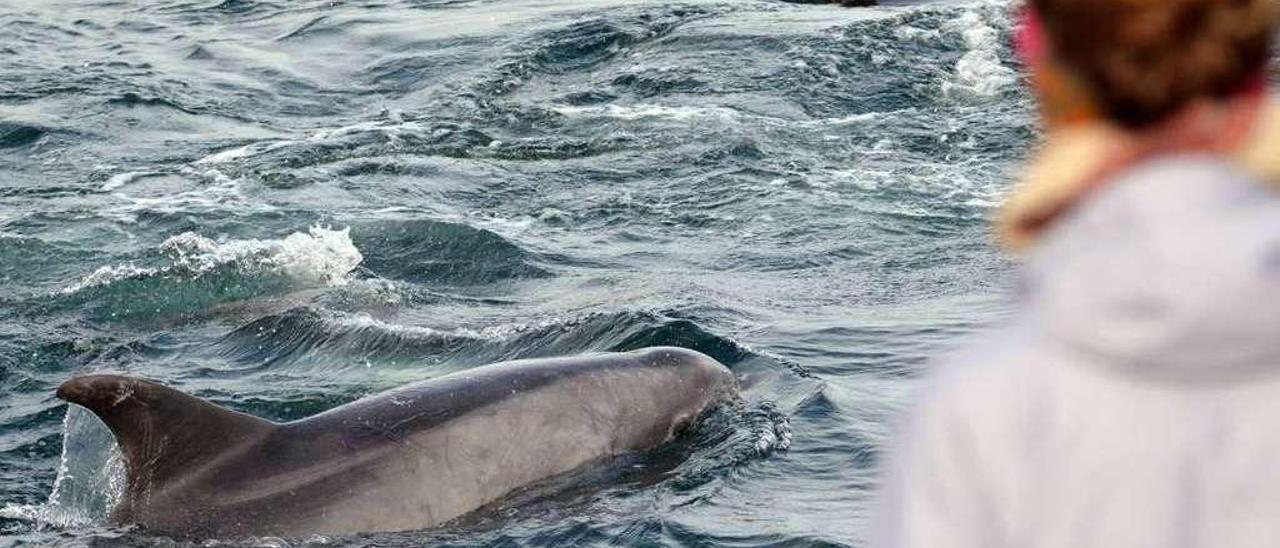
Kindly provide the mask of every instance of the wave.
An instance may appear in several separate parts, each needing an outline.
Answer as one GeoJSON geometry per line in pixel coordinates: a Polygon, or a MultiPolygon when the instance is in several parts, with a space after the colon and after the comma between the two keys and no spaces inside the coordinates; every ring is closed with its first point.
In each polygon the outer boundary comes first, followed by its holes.
{"type": "Polygon", "coordinates": [[[603,351],[623,351],[659,345],[683,346],[704,352],[726,363],[740,362],[745,351],[731,341],[712,335],[691,322],[646,312],[600,313],[580,318],[552,319],[530,324],[517,322],[474,329],[459,328],[450,330],[387,323],[363,314],[348,314],[303,307],[261,318],[235,330],[219,341],[220,354],[244,365],[285,367],[290,369],[324,367],[337,363],[360,369],[375,360],[379,366],[420,367],[426,365],[443,364],[454,370],[508,360],[603,351]]]}
{"type": "Polygon", "coordinates": [[[513,279],[551,277],[551,273],[537,264],[536,256],[493,232],[456,223],[427,220],[404,220],[357,225],[353,237],[357,246],[363,250],[363,267],[378,276],[417,283],[472,286],[513,279]]]}
{"type": "MultiPolygon", "coordinates": [[[[748,347],[731,338],[711,332],[692,319],[677,316],[675,311],[625,311],[484,326],[433,327],[397,324],[362,313],[347,313],[307,306],[261,317],[228,333],[207,348],[187,357],[211,364],[222,363],[221,369],[207,371],[211,376],[305,375],[323,371],[326,378],[352,383],[406,382],[502,361],[604,352],[621,352],[656,346],[676,346],[699,351],[733,368],[743,379],[749,379],[746,388],[751,393],[761,393],[790,409],[808,396],[817,383],[812,374],[796,363],[748,347]]],[[[764,444],[786,444],[785,435],[764,444]]]]}
{"type": "Polygon", "coordinates": [[[192,165],[201,168],[217,165],[227,169],[267,170],[298,169],[333,164],[347,160],[389,155],[438,156],[449,158],[466,158],[496,142],[495,138],[467,124],[445,121],[375,120],[348,125],[317,130],[302,138],[255,142],[223,150],[196,160],[192,165]]]}
{"type": "Polygon", "coordinates": [[[63,290],[64,294],[77,293],[90,288],[99,287],[134,277],[172,274],[182,276],[197,277],[228,265],[248,272],[257,271],[278,272],[305,285],[334,285],[344,283],[346,275],[361,262],[362,256],[350,239],[350,229],[334,230],[317,226],[306,232],[293,233],[279,240],[238,240],[216,241],[193,232],[187,232],[171,237],[160,245],[160,252],[170,259],[171,265],[154,268],[144,268],[129,264],[103,267],[80,282],[63,290]]]}
{"type": "Polygon", "coordinates": [[[1017,82],[1017,73],[1002,60],[1009,57],[1005,42],[998,29],[1009,28],[1007,9],[1001,7],[982,11],[966,10],[958,17],[947,22],[943,27],[944,32],[959,35],[964,40],[965,52],[955,64],[954,77],[943,82],[942,92],[948,96],[967,95],[980,98],[994,97],[1012,88],[1017,82]]]}
{"type": "Polygon", "coordinates": [[[47,129],[37,126],[11,122],[0,122],[0,149],[24,147],[35,143],[48,133],[47,129]]]}
{"type": "Polygon", "coordinates": [[[746,114],[728,107],[701,107],[681,106],[677,107],[642,104],[627,106],[609,104],[601,106],[561,106],[553,107],[554,111],[566,116],[605,118],[624,120],[657,119],[667,119],[678,122],[685,122],[708,119],[723,119],[727,121],[735,121],[746,114]]]}
{"type": "Polygon", "coordinates": [[[234,330],[218,341],[221,356],[235,363],[250,365],[253,370],[286,368],[297,369],[289,364],[305,364],[306,369],[316,369],[345,364],[370,367],[373,361],[392,366],[403,364],[419,367],[440,361],[441,357],[456,353],[471,345],[485,342],[479,334],[462,330],[452,332],[430,328],[390,324],[365,314],[341,314],[308,307],[302,307],[259,319],[234,330]]]}
{"type": "Polygon", "coordinates": [[[112,177],[99,189],[105,192],[111,192],[114,200],[110,207],[101,208],[97,213],[101,217],[121,224],[130,225],[138,224],[139,220],[157,216],[186,217],[208,213],[217,215],[232,212],[241,215],[260,212],[275,212],[279,209],[271,203],[246,196],[244,178],[230,175],[214,168],[185,166],[172,173],[156,172],[126,172],[112,177]],[[140,189],[135,193],[126,192],[130,186],[155,177],[161,185],[176,185],[162,194],[156,194],[154,189],[140,189]],[[174,176],[170,180],[164,176],[174,176]]]}
{"type": "Polygon", "coordinates": [[[193,232],[182,233],[165,240],[154,253],[155,257],[141,265],[134,262],[104,266],[58,292],[63,300],[94,305],[99,316],[121,318],[194,312],[219,303],[274,294],[296,288],[343,285],[363,258],[350,236],[350,229],[337,230],[316,226],[305,232],[296,232],[276,240],[215,240],[193,232]]]}
{"type": "Polygon", "coordinates": [[[11,234],[0,232],[0,281],[4,282],[0,287],[0,296],[15,296],[30,290],[53,283],[50,279],[73,274],[75,261],[86,261],[96,257],[95,253],[64,242],[50,241],[41,238],[11,234]]]}
{"type": "Polygon", "coordinates": [[[147,177],[163,174],[159,172],[126,172],[111,176],[99,189],[104,192],[109,192],[117,190],[125,186],[147,177]]]}
{"type": "Polygon", "coordinates": [[[475,96],[485,98],[509,94],[539,74],[559,74],[583,72],[623,55],[629,50],[663,38],[685,23],[710,14],[706,10],[686,7],[644,12],[608,18],[595,18],[575,22],[565,27],[540,33],[513,48],[518,54],[498,65],[495,74],[477,83],[473,88],[475,96]]]}

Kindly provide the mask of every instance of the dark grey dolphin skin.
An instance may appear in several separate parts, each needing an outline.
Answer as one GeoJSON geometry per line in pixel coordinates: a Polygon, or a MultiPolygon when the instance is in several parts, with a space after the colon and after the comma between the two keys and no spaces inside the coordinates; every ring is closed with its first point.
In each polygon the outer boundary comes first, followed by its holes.
{"type": "Polygon", "coordinates": [[[150,381],[114,375],[85,375],[66,381],[57,391],[58,397],[91,410],[111,429],[122,451],[128,476],[125,491],[111,518],[118,524],[137,524],[147,530],[182,537],[223,538],[413,530],[431,527],[464,515],[519,488],[609,456],[650,449],[672,438],[716,403],[737,398],[738,382],[727,368],[703,354],[678,348],[653,348],[633,352],[507,362],[476,368],[374,395],[299,421],[278,424],[236,412],[150,381]]]}

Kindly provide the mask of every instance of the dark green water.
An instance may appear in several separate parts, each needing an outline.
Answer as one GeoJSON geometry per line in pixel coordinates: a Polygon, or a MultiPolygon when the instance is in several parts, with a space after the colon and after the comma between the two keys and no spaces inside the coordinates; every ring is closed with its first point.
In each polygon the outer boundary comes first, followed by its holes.
{"type": "Polygon", "coordinates": [[[870,511],[876,455],[928,357],[1004,315],[1010,265],[991,240],[986,222],[1032,139],[1032,110],[1009,54],[1006,2],[927,3],[855,10],[754,0],[702,1],[367,0],[351,2],[237,0],[151,1],[9,0],[0,5],[0,512],[0,545],[143,546],[175,542],[106,526],[105,513],[119,480],[110,439],[93,419],[56,401],[53,388],[73,373],[109,370],[154,378],[243,411],[278,420],[300,418],[387,388],[504,359],[677,345],[708,352],[748,381],[746,409],[722,411],[671,447],[592,470],[482,517],[439,531],[339,538],[254,539],[247,545],[405,546],[858,546],[870,511]]]}

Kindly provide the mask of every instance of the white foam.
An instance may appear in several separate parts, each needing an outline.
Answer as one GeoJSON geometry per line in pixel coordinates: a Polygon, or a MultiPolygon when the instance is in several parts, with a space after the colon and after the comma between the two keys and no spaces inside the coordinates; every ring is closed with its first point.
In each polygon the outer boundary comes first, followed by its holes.
{"type": "Polygon", "coordinates": [[[119,265],[111,265],[100,267],[77,283],[62,289],[61,294],[73,294],[86,289],[108,285],[120,280],[151,275],[158,273],[159,269],[139,267],[131,263],[119,265]]]}
{"type": "Polygon", "coordinates": [[[198,170],[190,167],[183,167],[179,173],[193,180],[206,182],[204,186],[164,196],[153,197],[135,196],[122,192],[116,192],[112,195],[126,202],[116,207],[101,211],[101,215],[125,223],[133,223],[140,211],[170,212],[188,212],[204,208],[219,209],[232,205],[241,211],[257,210],[269,211],[277,208],[261,200],[250,200],[241,192],[242,181],[227,175],[215,169],[198,170]]]}
{"type": "Polygon", "coordinates": [[[1018,82],[1015,71],[1004,64],[1000,56],[1002,46],[999,34],[993,24],[1008,23],[1000,21],[988,21],[983,17],[1001,18],[1002,10],[975,10],[965,10],[960,16],[943,24],[943,32],[959,34],[968,50],[957,62],[952,77],[942,83],[942,92],[949,97],[967,95],[982,98],[995,96],[1018,82]]]}
{"type": "MultiPolygon", "coordinates": [[[[350,135],[373,132],[380,132],[393,137],[408,133],[422,133],[427,129],[417,122],[399,122],[391,124],[387,124],[381,121],[372,121],[318,130],[306,138],[306,141],[315,142],[321,142],[350,135]]],[[[450,130],[443,128],[437,128],[436,132],[446,132],[450,130]]]]}
{"type": "Polygon", "coordinates": [[[908,111],[913,111],[914,109],[882,112],[869,112],[837,117],[821,118],[795,123],[800,127],[824,127],[863,124],[892,118],[900,113],[908,111]]]}
{"type": "Polygon", "coordinates": [[[312,227],[309,233],[293,233],[280,242],[270,260],[270,264],[282,269],[295,279],[306,281],[314,284],[333,285],[346,284],[347,275],[362,262],[363,257],[350,238],[350,229],[334,230],[318,227],[312,227]]]}
{"type": "Polygon", "coordinates": [[[941,33],[937,30],[924,29],[908,25],[904,25],[894,28],[894,36],[901,41],[924,42],[937,42],[941,37],[941,33]]]}
{"type": "Polygon", "coordinates": [[[348,275],[364,258],[351,240],[349,228],[337,230],[316,226],[305,232],[295,232],[279,240],[260,240],[256,239],[217,241],[193,232],[187,232],[169,238],[159,248],[172,257],[175,266],[203,273],[220,265],[237,262],[244,266],[263,267],[284,274],[305,285],[340,285],[346,283],[348,275]]]}
{"type": "Polygon", "coordinates": [[[104,286],[125,279],[173,273],[196,276],[225,265],[235,265],[244,270],[270,272],[287,276],[300,285],[309,286],[335,286],[347,283],[349,273],[355,269],[364,258],[350,238],[349,228],[338,230],[316,226],[305,232],[296,232],[278,240],[261,240],[255,239],[218,241],[193,232],[178,234],[161,243],[159,250],[172,261],[168,266],[145,268],[131,263],[101,267],[77,283],[62,290],[62,294],[71,294],[90,288],[104,286]]]}
{"type": "Polygon", "coordinates": [[[103,184],[100,190],[104,192],[110,192],[132,183],[141,178],[156,175],[156,172],[127,172],[112,176],[107,182],[103,184]]]}
{"type": "Polygon", "coordinates": [[[775,451],[785,451],[790,448],[792,441],[792,432],[789,420],[783,416],[778,416],[767,425],[760,429],[753,448],[760,455],[766,455],[775,451]]]}
{"type": "MultiPolygon", "coordinates": [[[[309,135],[296,139],[283,139],[257,142],[216,152],[195,161],[192,165],[205,167],[219,164],[223,164],[306,143],[320,143],[352,135],[377,132],[383,134],[391,139],[396,139],[408,134],[422,134],[427,130],[421,123],[394,118],[388,120],[379,120],[329,128],[316,129],[309,135]]],[[[436,131],[449,131],[443,128],[436,131]]]]}
{"type": "Polygon", "coordinates": [[[643,104],[628,106],[623,106],[610,104],[601,106],[557,106],[551,108],[556,112],[568,116],[612,118],[622,120],[633,120],[647,118],[661,118],[679,121],[686,121],[699,119],[716,118],[731,120],[742,118],[743,112],[727,107],[699,107],[685,106],[675,107],[643,104]]]}
{"type": "Polygon", "coordinates": [[[479,332],[465,328],[460,328],[445,330],[424,326],[419,326],[389,323],[378,319],[366,313],[338,316],[333,321],[343,327],[357,329],[366,329],[413,338],[465,338],[478,340],[486,338],[479,332]]]}
{"type": "Polygon", "coordinates": [[[225,163],[242,158],[248,157],[278,149],[294,143],[294,141],[278,141],[258,142],[217,152],[195,161],[193,165],[205,165],[225,163]]]}

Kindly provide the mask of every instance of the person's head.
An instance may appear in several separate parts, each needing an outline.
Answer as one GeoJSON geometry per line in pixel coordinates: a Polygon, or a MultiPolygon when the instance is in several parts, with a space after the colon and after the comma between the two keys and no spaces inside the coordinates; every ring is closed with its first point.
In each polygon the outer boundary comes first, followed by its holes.
{"type": "Polygon", "coordinates": [[[1276,0],[1029,0],[1019,47],[1030,67],[1050,126],[1101,117],[1133,131],[1155,125],[1199,100],[1219,101],[1261,85],[1270,51],[1276,12],[1276,0]]]}

